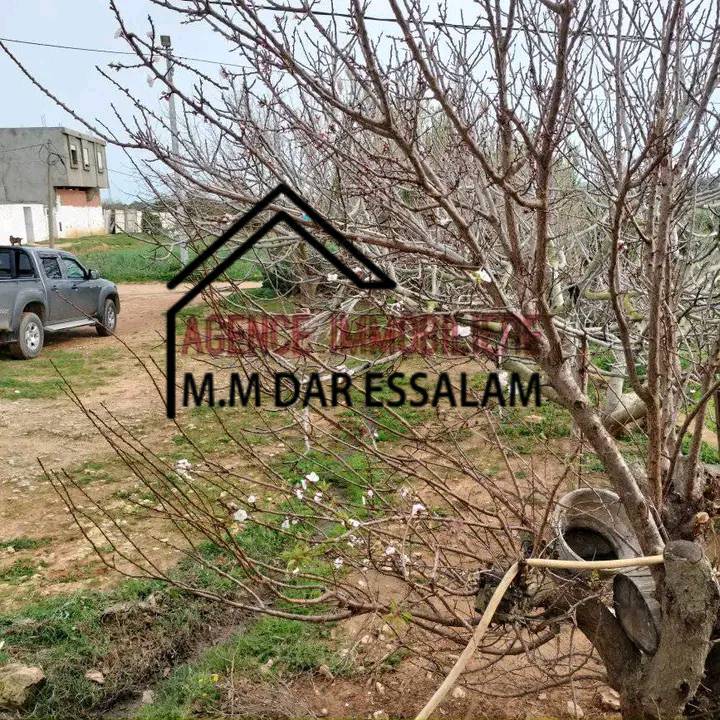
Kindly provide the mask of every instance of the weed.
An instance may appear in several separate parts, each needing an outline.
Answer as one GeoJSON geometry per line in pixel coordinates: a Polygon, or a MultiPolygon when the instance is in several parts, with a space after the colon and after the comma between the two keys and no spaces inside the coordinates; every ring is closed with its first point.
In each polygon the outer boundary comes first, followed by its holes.
{"type": "Polygon", "coordinates": [[[31,550],[46,546],[51,542],[51,538],[34,538],[20,537],[0,542],[0,549],[12,548],[16,551],[31,550]]]}
{"type": "Polygon", "coordinates": [[[10,567],[0,572],[0,582],[6,582],[12,584],[18,584],[26,580],[37,572],[39,565],[27,560],[16,560],[10,567]]]}

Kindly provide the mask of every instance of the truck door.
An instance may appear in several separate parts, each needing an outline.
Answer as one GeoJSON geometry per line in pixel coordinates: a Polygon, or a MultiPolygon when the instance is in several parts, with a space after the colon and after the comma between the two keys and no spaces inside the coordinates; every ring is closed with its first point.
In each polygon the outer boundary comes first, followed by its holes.
{"type": "Polygon", "coordinates": [[[71,281],[71,300],[82,312],[84,317],[92,317],[96,315],[98,311],[98,304],[100,288],[97,280],[90,279],[86,270],[73,258],[61,255],[60,259],[64,270],[65,277],[71,281]]]}
{"type": "Polygon", "coordinates": [[[58,254],[41,254],[40,260],[48,291],[48,322],[52,324],[80,319],[84,317],[83,313],[74,307],[73,291],[72,289],[73,281],[63,277],[58,254]]]}
{"type": "Polygon", "coordinates": [[[11,329],[12,314],[16,296],[17,296],[17,280],[13,277],[11,252],[9,248],[0,248],[0,331],[11,329]]]}

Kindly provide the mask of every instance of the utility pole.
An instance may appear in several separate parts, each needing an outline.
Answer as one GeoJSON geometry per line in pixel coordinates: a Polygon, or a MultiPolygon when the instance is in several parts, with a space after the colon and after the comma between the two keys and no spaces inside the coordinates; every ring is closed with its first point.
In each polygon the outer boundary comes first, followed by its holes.
{"type": "Polygon", "coordinates": [[[50,163],[48,157],[47,170],[48,198],[48,211],[47,215],[48,225],[49,248],[54,248],[57,235],[56,228],[55,210],[56,196],[55,189],[52,180],[52,164],[50,163]]]}
{"type": "MultiPolygon", "coordinates": [[[[169,112],[169,120],[171,135],[171,150],[176,159],[179,155],[179,145],[177,125],[177,120],[174,87],[174,68],[172,43],[170,35],[160,35],[161,44],[165,51],[167,66],[167,79],[171,89],[168,94],[169,112]]],[[[184,238],[179,239],[180,259],[184,266],[188,261],[188,253],[187,244],[184,238]]],[[[182,193],[178,190],[178,200],[180,205],[182,205],[182,193]]],[[[182,228],[178,228],[178,235],[184,235],[182,228]]]]}
{"type": "Polygon", "coordinates": [[[52,174],[52,169],[59,160],[64,166],[64,161],[61,155],[54,151],[51,141],[48,141],[45,147],[47,154],[46,162],[47,166],[47,189],[48,205],[47,209],[48,231],[48,242],[50,248],[54,248],[57,237],[56,206],[56,194],[52,174]]]}

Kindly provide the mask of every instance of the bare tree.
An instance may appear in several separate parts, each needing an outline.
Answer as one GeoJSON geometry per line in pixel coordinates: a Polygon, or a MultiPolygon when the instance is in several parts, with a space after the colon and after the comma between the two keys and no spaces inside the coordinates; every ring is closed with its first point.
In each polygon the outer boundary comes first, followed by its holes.
{"type": "MultiPolygon", "coordinates": [[[[226,68],[216,78],[180,61],[186,80],[171,85],[153,29],[149,39],[128,30],[117,2],[111,2],[120,30],[139,60],[123,70],[148,72],[181,102],[179,153],[171,152],[165,117],[137,103],[121,137],[94,127],[110,141],[149,152],[167,171],[147,162],[144,173],[197,249],[233,215],[283,181],[297,190],[398,282],[396,292],[369,297],[335,276],[324,260],[300,252],[294,234],[279,230],[256,257],[268,273],[286,272],[318,327],[334,312],[370,305],[413,312],[432,310],[458,318],[477,308],[501,311],[520,321],[535,317],[540,326],[528,355],[499,358],[508,371],[542,371],[550,398],[568,411],[580,436],[569,458],[550,445],[563,470],[557,473],[514,456],[498,429],[496,413],[447,412],[420,426],[390,407],[380,417],[348,407],[351,424],[319,405],[278,418],[259,413],[256,426],[231,433],[235,446],[261,473],[228,472],[206,457],[202,469],[169,467],[116,425],[92,416],[158,502],[158,512],[184,533],[185,551],[237,585],[239,596],[217,599],[284,616],[322,622],[365,613],[400,617],[416,629],[397,641],[442,671],[450,648],[464,644],[474,621],[475,570],[484,566],[507,567],[528,541],[534,552],[546,552],[552,535],[548,520],[561,487],[583,482],[577,460],[587,446],[595,452],[624,507],[642,553],[665,553],[666,564],[652,575],[662,610],[659,648],[650,656],[633,645],[607,606],[607,587],[571,577],[526,590],[481,652],[491,659],[467,675],[488,693],[488,672],[508,673],[495,656],[524,655],[538,688],[599,675],[599,658],[609,683],[620,692],[625,717],[674,717],[720,693],[711,645],[718,639],[718,588],[703,538],[716,512],[717,482],[700,461],[707,406],[719,388],[717,166],[717,86],[720,75],[720,8],[712,3],[479,2],[473,22],[430,21],[420,2],[390,0],[393,21],[373,29],[361,2],[352,0],[350,13],[321,13],[310,3],[181,0],[152,0],[189,21],[208,25],[235,51],[246,70],[226,68]],[[302,541],[303,559],[258,559],[237,539],[226,504],[245,527],[255,524],[302,541]],[[463,444],[457,431],[478,423],[477,438],[499,446],[508,478],[500,483],[463,444]],[[258,437],[296,447],[295,483],[258,449],[258,437]],[[203,557],[196,538],[212,538],[244,572],[239,576],[203,557]],[[566,633],[551,658],[540,650],[557,638],[562,622],[579,627],[592,647],[578,648],[566,633]],[[635,429],[647,434],[641,463],[635,463],[617,437],[635,429]],[[332,561],[333,573],[313,572],[308,558],[322,556],[332,561]],[[403,441],[390,452],[374,440],[378,430],[403,441]],[[377,576],[395,578],[391,596],[378,592],[377,576]],[[271,500],[247,499],[247,487],[261,487],[271,500]],[[323,458],[318,467],[307,461],[318,450],[323,458]],[[346,489],[337,493],[337,463],[346,489]]],[[[390,349],[366,363],[361,357],[329,358],[320,343],[309,357],[227,355],[245,373],[330,371],[342,362],[359,375],[373,368],[392,373],[403,357],[390,349]]],[[[82,526],[91,519],[132,566],[173,581],[103,508],[83,519],[69,478],[56,480],[82,526]]],[[[239,290],[231,299],[207,296],[219,316],[251,301],[239,290]]],[[[424,358],[432,372],[444,365],[434,358],[424,358]]],[[[131,101],[131,91],[102,71],[131,101]]]]}

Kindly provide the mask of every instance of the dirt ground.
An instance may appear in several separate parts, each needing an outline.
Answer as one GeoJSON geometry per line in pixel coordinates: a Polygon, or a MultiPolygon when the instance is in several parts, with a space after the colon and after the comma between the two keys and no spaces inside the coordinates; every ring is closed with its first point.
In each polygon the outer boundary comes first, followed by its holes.
{"type": "MultiPolygon", "coordinates": [[[[71,591],[82,586],[99,584],[108,570],[98,561],[72,521],[70,515],[43,472],[82,467],[85,462],[97,467],[99,461],[113,456],[113,450],[68,394],[52,399],[0,399],[0,544],[20,537],[34,539],[42,543],[40,548],[29,551],[0,548],[0,571],[19,559],[28,559],[37,564],[37,573],[22,584],[22,592],[0,593],[0,609],[6,608],[30,591],[42,594],[71,591]]],[[[162,382],[162,376],[153,359],[163,368],[164,313],[183,294],[182,290],[171,291],[159,283],[119,285],[121,309],[117,331],[118,337],[100,338],[93,328],[82,328],[71,333],[49,335],[46,339],[47,350],[62,349],[88,356],[104,348],[114,348],[117,354],[112,363],[112,371],[102,385],[78,393],[84,405],[104,417],[112,416],[147,440],[159,441],[172,435],[174,427],[166,418],[162,399],[153,382],[162,382]]],[[[0,376],[6,363],[26,362],[28,373],[32,372],[32,361],[16,361],[4,352],[0,357],[0,376]]],[[[107,492],[117,491],[118,483],[112,483],[107,492]]]]}

